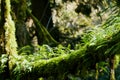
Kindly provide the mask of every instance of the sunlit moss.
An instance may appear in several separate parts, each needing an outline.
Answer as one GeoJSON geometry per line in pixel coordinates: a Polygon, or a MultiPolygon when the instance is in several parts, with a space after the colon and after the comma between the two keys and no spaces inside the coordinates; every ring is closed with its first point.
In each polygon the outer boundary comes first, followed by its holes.
{"type": "Polygon", "coordinates": [[[10,59],[9,64],[9,69],[11,70],[14,64],[14,62],[12,62],[12,57],[11,56],[17,57],[17,45],[15,35],[15,24],[13,20],[12,21],[11,13],[10,15],[11,9],[10,0],[5,0],[5,9],[6,9],[4,13],[5,17],[4,15],[5,21],[4,25],[5,33],[5,41],[6,45],[5,43],[6,54],[8,54],[10,59]]]}
{"type": "Polygon", "coordinates": [[[6,20],[4,25],[5,33],[6,46],[6,50],[7,54],[8,54],[12,55],[17,54],[17,45],[15,35],[15,25],[14,21],[13,21],[10,13],[11,11],[10,0],[5,0],[6,6],[5,5],[6,10],[4,14],[5,14],[5,20],[6,20]]]}

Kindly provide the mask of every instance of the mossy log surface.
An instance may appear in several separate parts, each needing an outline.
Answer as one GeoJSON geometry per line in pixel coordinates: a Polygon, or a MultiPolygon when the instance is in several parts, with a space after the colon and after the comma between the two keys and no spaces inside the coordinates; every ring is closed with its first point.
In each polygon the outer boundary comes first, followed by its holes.
{"type": "MultiPolygon", "coordinates": [[[[118,49],[120,42],[118,40],[120,39],[119,34],[120,36],[120,33],[115,34],[117,35],[111,36],[114,37],[110,40],[103,42],[102,42],[99,44],[97,44],[93,46],[86,45],[82,47],[78,50],[71,52],[73,53],[67,54],[63,54],[57,57],[52,58],[48,59],[44,60],[46,59],[42,59],[35,61],[28,61],[29,65],[30,63],[31,69],[25,69],[23,66],[22,68],[18,70],[18,72],[14,70],[15,74],[13,72],[13,76],[21,74],[19,78],[23,80],[30,78],[34,79],[34,80],[40,77],[48,77],[52,76],[54,77],[64,74],[73,74],[77,72],[79,70],[81,70],[85,68],[86,70],[91,69],[95,69],[96,62],[97,63],[98,63],[102,61],[104,61],[108,58],[113,55],[118,54],[119,50],[115,51],[111,49],[118,49]],[[104,44],[106,46],[100,46],[104,44]],[[110,52],[109,52],[106,50],[110,50],[110,52]],[[111,50],[113,51],[115,52],[111,52],[111,50]]],[[[24,61],[28,59],[24,59],[23,61],[24,61]]],[[[21,61],[22,61],[23,60],[18,60],[21,61]]],[[[21,59],[23,59],[22,57],[21,59]]],[[[23,62],[19,62],[21,63],[23,62]]]]}
{"type": "Polygon", "coordinates": [[[38,60],[38,62],[34,62],[33,65],[34,68],[33,71],[34,74],[40,76],[51,76],[49,75],[53,76],[57,76],[59,74],[64,74],[65,72],[70,73],[68,72],[73,73],[76,71],[76,70],[78,66],[78,64],[79,66],[81,62],[82,64],[81,60],[82,62],[82,55],[83,57],[82,53],[84,53],[83,50],[79,50],[81,51],[78,51],[68,55],[64,55],[54,58],[53,58],[49,60],[44,60],[39,62],[38,60]],[[39,74],[36,74],[37,73],[39,74]]]}
{"type": "Polygon", "coordinates": [[[13,72],[13,76],[18,75],[20,74],[17,73],[22,72],[22,74],[20,75],[20,79],[24,80],[29,78],[28,77],[36,79],[40,77],[48,77],[52,76],[55,77],[59,75],[63,75],[64,73],[68,74],[69,73],[74,73],[80,68],[80,64],[81,66],[83,62],[83,57],[86,50],[86,47],[83,47],[83,48],[70,54],[65,54],[58,57],[53,58],[46,60],[41,60],[41,59],[36,61],[30,62],[29,63],[31,66],[32,67],[30,71],[26,70],[23,70],[24,68],[25,67],[21,68],[21,70],[17,72],[17,71],[14,72],[18,74],[14,74],[13,72]]]}

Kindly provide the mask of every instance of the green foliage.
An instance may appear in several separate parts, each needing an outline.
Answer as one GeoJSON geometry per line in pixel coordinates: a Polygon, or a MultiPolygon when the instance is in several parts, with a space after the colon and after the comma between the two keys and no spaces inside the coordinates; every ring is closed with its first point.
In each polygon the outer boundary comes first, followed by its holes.
{"type": "Polygon", "coordinates": [[[32,46],[26,45],[28,46],[25,46],[20,49],[19,48],[18,54],[31,54],[34,50],[32,46]]]}
{"type": "Polygon", "coordinates": [[[55,47],[50,47],[49,45],[43,44],[45,45],[39,46],[39,45],[35,47],[30,46],[26,46],[22,48],[18,51],[18,55],[19,54],[22,56],[28,55],[31,57],[28,57],[29,60],[33,60],[36,59],[34,60],[45,59],[49,59],[54,57],[58,57],[60,55],[65,54],[69,54],[73,51],[75,50],[71,50],[69,46],[67,47],[65,47],[61,45],[59,45],[55,47]],[[30,58],[34,58],[35,59],[29,59],[30,58]]]}
{"type": "MultiPolygon", "coordinates": [[[[117,60],[116,65],[116,69],[120,70],[119,69],[117,66],[119,66],[119,55],[118,55],[120,51],[120,15],[114,15],[116,16],[112,16],[100,27],[91,28],[88,30],[83,34],[82,39],[83,44],[76,44],[75,49],[76,50],[72,50],[70,45],[69,45],[66,47],[62,46],[64,45],[59,45],[55,47],[50,47],[50,46],[45,44],[40,46],[39,45],[34,47],[32,46],[26,46],[21,48],[18,52],[19,56],[18,57],[14,59],[15,64],[13,70],[12,69],[12,73],[14,76],[15,80],[20,80],[22,76],[23,77],[33,77],[40,76],[40,80],[44,79],[42,77],[46,77],[47,76],[49,80],[54,80],[56,77],[64,80],[65,78],[63,77],[66,77],[70,79],[71,80],[77,80],[82,79],[87,80],[91,79],[93,80],[95,79],[95,75],[101,80],[108,80],[109,78],[109,71],[110,71],[108,66],[109,64],[107,60],[109,58],[112,56],[117,54],[116,59],[117,60]],[[73,73],[75,74],[70,74],[69,72],[73,73]],[[76,67],[75,68],[75,69],[72,68],[76,67]],[[98,70],[99,74],[97,72],[98,70]]],[[[0,69],[0,73],[4,72],[4,68],[6,67],[6,63],[8,58],[4,55],[2,55],[0,59],[0,64],[1,62],[0,69]]],[[[47,29],[41,28],[42,25],[38,23],[38,22],[35,18],[36,23],[39,27],[38,28],[43,34],[45,30],[47,29]]],[[[70,21],[69,16],[71,16],[76,13],[70,14],[69,15],[65,14],[63,16],[70,21]]],[[[119,75],[116,75],[116,79],[120,80],[119,79],[119,75]]],[[[49,44],[49,41],[47,37],[46,40],[49,44]]],[[[45,35],[47,34],[50,37],[48,33],[42,35],[46,36],[45,35]]],[[[119,74],[119,71],[116,71],[117,74],[119,74]]],[[[54,40],[50,38],[51,39],[54,43],[54,40]]],[[[61,19],[64,20],[64,19],[65,18],[61,19]]],[[[73,29],[72,27],[71,30],[73,29]]]]}
{"type": "Polygon", "coordinates": [[[84,43],[89,43],[89,45],[94,45],[102,43],[103,41],[107,41],[111,39],[112,37],[111,36],[118,33],[120,30],[120,22],[119,24],[120,20],[120,16],[119,15],[113,19],[115,21],[111,23],[109,23],[110,24],[112,24],[108,26],[108,24],[108,23],[106,23],[104,25],[102,29],[102,27],[98,27],[92,28],[87,31],[86,31],[85,35],[84,33],[82,39],[84,43]]]}
{"type": "Polygon", "coordinates": [[[8,55],[4,54],[0,56],[0,74],[4,72],[4,68],[7,67],[6,64],[8,60],[8,55]]]}
{"type": "MultiPolygon", "coordinates": [[[[41,75],[43,72],[43,74],[47,72],[47,74],[51,73],[51,69],[55,68],[56,69],[62,68],[63,70],[63,71],[67,68],[63,68],[65,62],[66,64],[70,61],[74,59],[79,56],[80,56],[77,69],[76,73],[73,75],[67,75],[70,73],[65,73],[65,76],[70,79],[72,80],[79,79],[95,79],[95,75],[97,75],[96,70],[97,69],[99,73],[98,76],[99,79],[102,80],[102,79],[109,80],[109,71],[110,73],[109,66],[108,68],[109,63],[107,60],[110,56],[114,55],[119,54],[120,42],[119,43],[120,37],[120,33],[119,15],[118,15],[112,20],[116,19],[115,22],[110,23],[113,25],[108,26],[108,23],[104,23],[104,26],[102,27],[98,27],[89,29],[82,37],[83,44],[77,44],[75,50],[71,50],[70,47],[71,46],[66,47],[59,45],[55,47],[51,47],[47,45],[38,46],[34,47],[26,46],[21,49],[20,48],[19,55],[20,53],[19,58],[16,59],[16,66],[13,71],[17,76],[18,78],[23,75],[22,72],[26,71],[25,75],[26,74],[30,72],[35,68],[35,70],[39,70],[39,68],[42,67],[40,70],[42,69],[44,70],[45,68],[45,71],[41,72],[41,75]],[[64,63],[60,65],[59,62],[59,60],[63,60],[64,63]],[[57,68],[55,67],[59,65],[59,67],[57,68]],[[43,66],[47,66],[45,67],[43,68],[43,66]],[[40,65],[40,66],[37,65],[41,64],[40,65]],[[19,75],[16,74],[20,73],[19,74],[19,75]],[[97,67],[96,65],[97,63],[97,67]]],[[[115,58],[118,62],[116,62],[116,69],[118,69],[119,61],[119,58],[115,58]]],[[[68,65],[73,64],[77,61],[77,59],[68,65]]],[[[57,75],[61,76],[61,72],[62,74],[65,72],[60,71],[60,73],[57,75]]],[[[54,77],[53,75],[52,79],[54,77]]],[[[119,76],[116,77],[119,78],[119,76]]],[[[73,66],[68,66],[71,67],[73,66]]]]}
{"type": "MultiPolygon", "coordinates": [[[[25,52],[22,48],[22,53],[20,53],[19,57],[15,59],[16,63],[15,61],[15,68],[13,70],[13,75],[17,75],[13,78],[17,79],[15,78],[19,78],[19,80],[22,76],[23,75],[24,75],[32,71],[35,72],[33,71],[37,72],[36,71],[40,72],[38,71],[42,69],[45,70],[39,74],[49,73],[51,76],[51,69],[55,68],[56,65],[56,70],[60,71],[59,70],[59,69],[62,71],[58,72],[59,75],[56,75],[59,77],[60,75],[62,76],[61,74],[65,72],[63,71],[67,70],[66,68],[68,68],[67,66],[69,66],[71,63],[72,65],[75,64],[73,60],[71,59],[75,59],[73,58],[78,57],[75,55],[82,56],[78,54],[80,53],[79,52],[76,54],[69,54],[74,52],[72,49],[71,51],[69,45],[68,47],[64,47],[61,45],[59,45],[58,47],[54,47],[52,49],[51,47],[47,45],[42,45],[44,46],[37,46],[36,49],[38,51],[33,52],[35,53],[29,54],[25,54],[26,51],[25,52]],[[65,68],[66,69],[62,69],[63,67],[61,67],[65,65],[60,63],[64,62],[65,59],[65,63],[68,64],[68,65],[65,66],[65,68]],[[38,66],[39,65],[41,66],[38,66]],[[44,67],[45,66],[47,67],[44,67]],[[43,68],[40,68],[41,67],[43,68]]],[[[23,49],[27,50],[25,48],[23,49]]],[[[53,75],[52,75],[52,76],[56,77],[53,75]]]]}

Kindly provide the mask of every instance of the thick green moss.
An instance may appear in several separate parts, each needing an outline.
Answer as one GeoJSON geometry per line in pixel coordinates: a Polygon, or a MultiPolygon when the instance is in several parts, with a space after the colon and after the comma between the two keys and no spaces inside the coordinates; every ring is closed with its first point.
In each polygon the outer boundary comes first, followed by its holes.
{"type": "Polygon", "coordinates": [[[22,58],[18,60],[15,61],[18,63],[19,63],[21,64],[15,67],[18,67],[13,70],[14,71],[13,76],[18,75],[20,75],[19,77],[21,78],[19,79],[24,79],[24,80],[30,76],[30,77],[35,79],[36,77],[36,79],[40,77],[47,77],[45,78],[52,76],[57,78],[61,76],[63,76],[63,74],[74,73],[76,72],[80,64],[80,61],[82,64],[83,59],[82,61],[85,51],[86,53],[86,46],[81,49],[77,51],[73,52],[70,54],[64,54],[60,56],[53,58],[45,60],[40,60],[42,59],[35,61],[27,62],[28,61],[27,60],[22,58]],[[30,67],[24,67],[28,65],[30,67]],[[20,69],[16,69],[19,67],[20,67],[20,69]],[[25,62],[27,63],[23,64],[25,62]]]}
{"type": "Polygon", "coordinates": [[[10,58],[9,63],[9,69],[11,70],[14,64],[12,61],[12,58],[10,56],[18,57],[17,56],[17,45],[15,35],[15,25],[13,19],[12,21],[11,13],[10,15],[11,9],[10,0],[5,0],[4,4],[5,2],[5,10],[4,15],[5,21],[4,25],[5,33],[5,46],[6,54],[10,55],[9,56],[9,60],[10,58]]]}
{"type": "Polygon", "coordinates": [[[6,46],[5,46],[7,54],[8,54],[12,55],[17,54],[17,45],[15,35],[15,25],[14,21],[13,21],[10,13],[11,11],[10,0],[5,0],[6,6],[5,4],[5,8],[6,10],[4,14],[6,15],[4,16],[6,21],[5,22],[4,26],[5,32],[5,38],[6,46]]]}

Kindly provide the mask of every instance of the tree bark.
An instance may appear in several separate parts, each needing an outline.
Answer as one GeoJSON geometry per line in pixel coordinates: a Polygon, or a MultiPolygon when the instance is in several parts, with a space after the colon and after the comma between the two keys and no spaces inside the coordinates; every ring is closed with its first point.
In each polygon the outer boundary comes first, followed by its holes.
{"type": "Polygon", "coordinates": [[[2,17],[1,15],[2,19],[2,25],[0,31],[1,29],[0,34],[1,32],[0,37],[1,38],[0,41],[2,42],[0,48],[3,48],[1,49],[2,53],[9,55],[8,56],[8,62],[6,63],[5,72],[4,72],[2,77],[4,78],[2,79],[5,79],[9,77],[11,72],[10,72],[13,67],[12,60],[11,56],[13,56],[15,59],[17,56],[17,45],[15,35],[15,26],[14,21],[13,21],[10,13],[11,11],[11,7],[10,0],[1,0],[1,6],[2,4],[1,9],[2,7],[1,11],[2,9],[1,13],[2,11],[2,17]]]}
{"type": "MultiPolygon", "coordinates": [[[[4,26],[5,20],[4,15],[5,17],[4,11],[5,13],[5,1],[3,0],[1,0],[1,13],[0,17],[1,15],[0,28],[0,56],[3,56],[1,55],[6,54],[5,45],[5,31],[4,26]]],[[[4,69],[4,72],[2,73],[0,73],[0,79],[4,80],[10,77],[9,72],[9,66],[7,65],[9,65],[7,61],[6,66],[4,69]]]]}
{"type": "Polygon", "coordinates": [[[4,26],[5,20],[4,16],[5,6],[4,8],[5,3],[4,0],[1,0],[1,8],[2,12],[1,10],[1,16],[0,29],[0,55],[3,54],[7,53],[5,51],[5,30],[3,26],[4,26]]]}
{"type": "Polygon", "coordinates": [[[3,54],[5,54],[5,31],[3,27],[2,26],[4,25],[0,25],[0,55],[3,54]]]}

